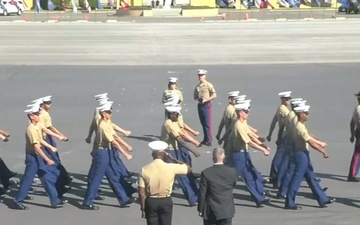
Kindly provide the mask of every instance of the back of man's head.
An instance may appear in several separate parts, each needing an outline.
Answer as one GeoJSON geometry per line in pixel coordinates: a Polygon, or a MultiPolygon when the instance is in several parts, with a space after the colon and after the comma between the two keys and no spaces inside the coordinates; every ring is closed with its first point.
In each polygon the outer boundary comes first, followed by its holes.
{"type": "Polygon", "coordinates": [[[217,148],[214,148],[212,156],[213,156],[213,159],[214,163],[223,163],[225,157],[225,153],[224,149],[220,147],[215,147],[217,148]]]}

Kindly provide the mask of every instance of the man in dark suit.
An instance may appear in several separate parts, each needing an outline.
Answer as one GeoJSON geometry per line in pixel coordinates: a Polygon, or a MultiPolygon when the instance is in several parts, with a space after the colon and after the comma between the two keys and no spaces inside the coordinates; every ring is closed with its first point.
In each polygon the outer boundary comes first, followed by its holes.
{"type": "Polygon", "coordinates": [[[198,202],[198,211],[200,216],[203,217],[204,225],[232,225],[232,218],[234,217],[235,211],[233,192],[238,177],[235,169],[224,165],[223,162],[225,158],[225,153],[224,149],[220,147],[216,147],[213,151],[213,157],[214,165],[202,171],[201,175],[201,179],[198,202]]]}

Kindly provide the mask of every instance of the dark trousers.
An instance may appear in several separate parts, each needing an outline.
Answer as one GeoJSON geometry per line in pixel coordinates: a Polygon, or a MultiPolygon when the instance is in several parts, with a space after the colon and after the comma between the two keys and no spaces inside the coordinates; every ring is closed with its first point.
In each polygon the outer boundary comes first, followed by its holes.
{"type": "MultiPolygon", "coordinates": [[[[46,148],[45,147],[46,152],[47,150],[51,157],[51,159],[55,161],[57,165],[57,168],[60,170],[61,174],[62,177],[67,178],[69,177],[68,171],[66,169],[62,164],[60,158],[59,153],[57,152],[52,152],[50,149],[46,148]]],[[[56,143],[53,137],[49,135],[46,135],[46,137],[45,141],[51,145],[51,146],[56,147],[57,147],[56,143]]]]}
{"type": "Polygon", "coordinates": [[[323,206],[328,199],[327,195],[324,192],[317,181],[314,179],[313,172],[314,174],[313,168],[310,162],[309,152],[305,150],[303,151],[296,151],[293,158],[295,167],[294,172],[292,176],[291,181],[289,185],[285,203],[285,207],[295,207],[295,200],[302,181],[305,178],[315,198],[318,202],[320,206],[323,206]]]}
{"type": "Polygon", "coordinates": [[[271,182],[275,187],[277,184],[278,175],[282,160],[283,160],[283,156],[286,149],[285,143],[286,137],[286,133],[284,132],[281,133],[280,138],[277,142],[277,147],[276,152],[273,158],[271,165],[270,174],[270,178],[271,182]]]}
{"type": "MultiPolygon", "coordinates": [[[[196,182],[196,178],[192,172],[189,173],[185,175],[176,175],[175,178],[183,192],[186,199],[190,205],[194,205],[197,203],[198,199],[198,188],[196,182]]],[[[169,153],[170,154],[176,159],[190,164],[191,166],[191,161],[188,160],[190,156],[187,150],[181,148],[178,150],[170,150],[169,153]]],[[[174,163],[170,160],[166,161],[169,163],[174,163]]]]}
{"type": "Polygon", "coordinates": [[[357,175],[359,171],[360,165],[359,161],[360,157],[360,129],[357,129],[355,132],[356,139],[355,144],[354,151],[351,162],[349,170],[348,178],[355,178],[357,175]]]}
{"type": "Polygon", "coordinates": [[[90,182],[87,189],[86,196],[84,202],[85,205],[92,205],[95,197],[98,195],[98,190],[101,184],[102,180],[105,175],[108,180],[109,184],[117,198],[120,205],[121,206],[129,202],[129,198],[120,183],[120,177],[119,175],[111,164],[111,149],[97,149],[94,154],[94,163],[93,167],[94,173],[93,171],[92,177],[89,177],[90,182]]]}
{"type": "Polygon", "coordinates": [[[200,103],[197,105],[198,109],[198,113],[201,124],[203,129],[204,135],[203,143],[204,142],[212,142],[212,131],[211,120],[212,116],[211,109],[212,107],[211,102],[208,102],[204,104],[200,104],[200,103]]]}
{"type": "Polygon", "coordinates": [[[57,188],[56,190],[55,184],[58,174],[56,174],[56,170],[54,170],[54,166],[45,165],[44,161],[38,155],[34,154],[26,154],[25,165],[26,165],[24,174],[21,180],[20,186],[18,190],[17,194],[14,200],[15,204],[20,205],[24,200],[27,194],[31,187],[32,181],[37,173],[39,177],[50,200],[51,206],[55,206],[59,204],[60,200],[58,197],[57,188]]]}
{"type": "Polygon", "coordinates": [[[227,218],[229,219],[213,220],[203,220],[204,224],[205,225],[231,225],[232,223],[232,218],[227,218]]]}
{"type": "Polygon", "coordinates": [[[147,197],[145,201],[145,213],[146,217],[147,225],[171,225],[172,223],[172,219],[173,203],[171,197],[161,198],[153,198],[147,197]]]}
{"type": "Polygon", "coordinates": [[[263,187],[262,179],[260,179],[261,176],[255,168],[251,161],[250,155],[247,152],[241,151],[237,152],[232,152],[231,154],[232,164],[235,169],[236,169],[238,176],[241,176],[247,188],[251,195],[254,199],[256,203],[261,203],[265,200],[262,194],[264,190],[264,185],[263,187]]]}
{"type": "Polygon", "coordinates": [[[206,219],[203,220],[203,224],[206,225],[231,225],[232,223],[232,218],[218,219],[216,217],[211,207],[207,207],[206,219]]]}
{"type": "Polygon", "coordinates": [[[7,166],[4,161],[3,161],[1,157],[0,160],[0,181],[4,188],[5,189],[7,189],[9,187],[10,183],[9,179],[11,178],[12,172],[7,166]]]}

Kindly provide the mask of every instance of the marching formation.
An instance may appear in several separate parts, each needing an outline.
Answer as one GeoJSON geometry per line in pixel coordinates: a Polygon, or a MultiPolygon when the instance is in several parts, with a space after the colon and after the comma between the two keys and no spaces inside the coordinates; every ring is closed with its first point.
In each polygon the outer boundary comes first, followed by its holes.
{"type": "MultiPolygon", "coordinates": [[[[321,179],[316,177],[309,153],[311,147],[328,159],[327,145],[307,129],[306,122],[309,116],[310,106],[305,99],[291,97],[292,91],[279,92],[280,104],[275,113],[266,139],[259,136],[259,131],[248,123],[251,105],[251,99],[237,91],[228,92],[228,103],[223,114],[215,136],[218,144],[223,145],[225,157],[224,164],[235,169],[238,177],[242,179],[256,206],[259,207],[272,201],[266,195],[264,184],[269,181],[278,190],[277,197],[285,199],[284,208],[296,210],[302,208],[296,205],[296,197],[302,181],[306,181],[321,208],[336,201],[325,194],[327,189],[320,186],[321,179]],[[249,151],[250,147],[260,151],[267,157],[271,151],[263,142],[271,140],[277,124],[279,129],[276,135],[276,150],[271,165],[269,179],[264,178],[253,163],[249,151]]],[[[155,159],[162,159],[161,163],[155,165],[165,167],[162,162],[188,165],[176,168],[168,176],[174,176],[190,206],[197,206],[199,201],[199,186],[192,171],[192,156],[200,157],[199,147],[213,145],[212,128],[212,102],[217,96],[214,86],[206,80],[207,70],[198,70],[199,81],[194,90],[193,96],[197,104],[198,114],[203,130],[203,140],[196,140],[200,133],[192,128],[181,113],[184,98],[178,87],[177,78],[173,77],[169,78],[168,88],[163,92],[162,101],[165,108],[165,119],[160,132],[160,148],[153,145],[149,147],[158,152],[152,154],[155,159]]],[[[29,208],[22,202],[33,198],[27,194],[33,190],[32,185],[35,176],[39,178],[50,200],[51,207],[56,208],[61,207],[68,202],[63,196],[70,191],[73,178],[62,163],[55,140],[67,142],[69,139],[54,126],[49,112],[52,104],[51,95],[33,101],[25,111],[29,121],[26,131],[25,154],[25,170],[14,200],[14,209],[27,210],[29,208]]],[[[121,136],[131,136],[131,131],[125,130],[111,120],[113,102],[109,100],[107,93],[95,95],[95,99],[99,104],[94,113],[85,142],[92,145],[90,153],[92,160],[87,177],[87,189],[82,205],[83,209],[95,210],[99,208],[93,204],[95,200],[102,200],[100,186],[104,176],[107,180],[121,208],[138,200],[132,195],[139,191],[126,179],[132,176],[121,159],[132,160],[132,147],[121,136]]],[[[145,197],[169,198],[173,188],[173,179],[168,179],[170,189],[157,187],[165,194],[154,193],[145,189],[152,177],[156,177],[153,165],[143,168],[139,178],[139,188],[140,204],[145,218],[146,210],[145,197]]],[[[360,108],[360,91],[357,95],[359,104],[354,111],[351,123],[351,142],[356,141],[355,149],[349,172],[348,181],[357,182],[356,176],[359,170],[360,108]]],[[[0,157],[0,180],[3,187],[0,191],[1,196],[10,189],[9,180],[17,175],[9,169],[0,157]]],[[[9,141],[10,134],[0,129],[0,138],[5,142],[9,141]]],[[[202,208],[198,207],[199,213],[203,213],[202,208]]],[[[173,203],[165,200],[164,204],[173,203]]]]}

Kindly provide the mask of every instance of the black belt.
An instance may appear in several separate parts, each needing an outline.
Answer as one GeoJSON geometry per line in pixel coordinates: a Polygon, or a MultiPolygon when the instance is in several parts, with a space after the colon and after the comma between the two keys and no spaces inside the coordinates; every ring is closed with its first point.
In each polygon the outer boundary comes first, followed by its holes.
{"type": "Polygon", "coordinates": [[[150,196],[147,197],[151,198],[167,198],[172,196],[170,195],[154,195],[150,196]]]}
{"type": "Polygon", "coordinates": [[[246,150],[241,150],[243,149],[239,150],[231,150],[231,152],[249,152],[246,150]]]}

